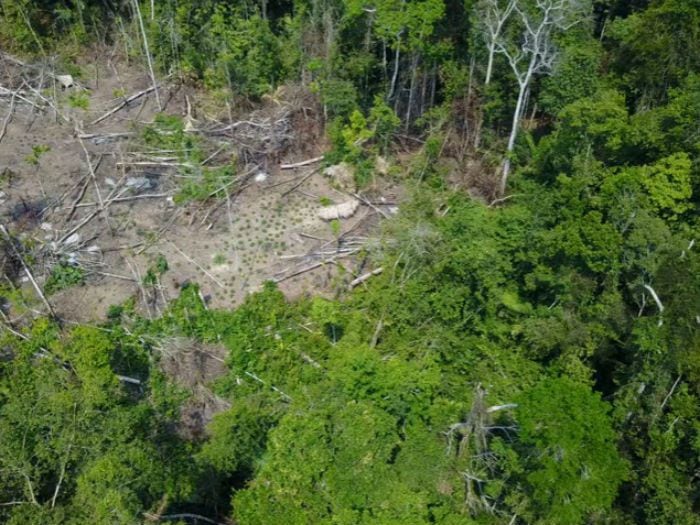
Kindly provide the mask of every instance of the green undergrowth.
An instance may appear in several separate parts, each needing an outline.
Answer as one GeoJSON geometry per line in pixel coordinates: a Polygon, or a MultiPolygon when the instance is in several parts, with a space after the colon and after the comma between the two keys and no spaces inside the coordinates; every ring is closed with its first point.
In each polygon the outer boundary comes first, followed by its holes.
{"type": "Polygon", "coordinates": [[[203,140],[194,134],[185,131],[185,126],[182,118],[175,116],[160,114],[154,120],[153,124],[146,127],[142,133],[142,139],[145,145],[155,151],[168,151],[167,156],[175,156],[177,160],[177,167],[179,186],[178,191],[174,197],[174,203],[181,205],[190,202],[202,202],[213,198],[225,196],[226,189],[234,184],[237,171],[236,159],[232,158],[228,164],[222,166],[210,167],[202,164],[206,157],[203,140]]]}
{"type": "MultiPolygon", "coordinates": [[[[615,523],[626,508],[619,495],[636,486],[667,516],[690,515],[692,493],[663,491],[680,473],[689,478],[698,466],[687,454],[699,450],[697,419],[700,339],[696,316],[700,286],[700,257],[693,244],[698,230],[695,169],[687,154],[663,146],[663,136],[656,137],[643,157],[630,156],[628,142],[648,124],[629,119],[611,144],[600,139],[611,132],[610,109],[626,112],[622,99],[594,97],[567,105],[554,132],[534,146],[532,164],[513,181],[513,198],[492,207],[449,189],[441,172],[438,140],[428,140],[414,162],[421,172],[399,214],[386,222],[363,268],[385,270],[338,298],[305,297],[289,302],[271,282],[232,311],[210,309],[196,284],[188,284],[158,319],[138,315],[135,299],[110,309],[108,322],[100,326],[63,327],[41,320],[25,329],[27,340],[5,333],[0,373],[0,463],[9,475],[0,480],[0,490],[18,501],[33,495],[39,504],[0,507],[0,516],[10,523],[51,523],[68,516],[78,523],[88,512],[96,523],[133,522],[167,502],[173,509],[196,508],[246,524],[365,523],[502,523],[502,516],[519,516],[528,523],[588,523],[597,515],[615,523]],[[225,373],[187,390],[163,373],[159,363],[179,348],[177,341],[224,354],[225,373]],[[182,415],[211,399],[219,408],[203,432],[193,438],[182,431],[182,415]],[[56,482],[64,468],[66,480],[52,505],[56,482]],[[590,159],[593,147],[604,162],[590,159]],[[676,465],[658,471],[656,463],[676,465]]],[[[176,118],[159,117],[143,136],[149,146],[179,151],[183,164],[201,162],[201,147],[176,118]]],[[[167,260],[155,258],[142,285],[154,288],[168,274],[167,260]]],[[[654,117],[692,127],[674,101],[654,117]]],[[[8,295],[10,319],[18,313],[8,295]]]]}
{"type": "MultiPolygon", "coordinates": [[[[2,420],[24,429],[49,410],[56,439],[32,443],[15,459],[34,466],[30,478],[39,493],[49,492],[62,462],[36,462],[43,455],[71,458],[70,478],[57,501],[62,513],[88,512],[108,522],[100,503],[110,493],[110,513],[135,517],[138,509],[156,508],[167,494],[170,504],[229,510],[242,523],[327,523],[343,515],[348,523],[418,523],[476,523],[496,523],[462,473],[488,479],[481,489],[490,501],[533,522],[582,523],[591,512],[610,512],[619,486],[631,478],[625,452],[614,445],[627,423],[616,415],[628,401],[609,402],[596,387],[594,368],[599,352],[619,349],[621,329],[637,334],[625,344],[643,355],[653,339],[661,343],[682,336],[663,328],[683,314],[674,300],[667,300],[666,323],[660,329],[653,310],[639,318],[609,273],[634,263],[616,235],[635,237],[633,232],[615,234],[602,222],[580,222],[580,236],[594,235],[598,243],[564,242],[556,227],[574,198],[589,216],[601,203],[577,198],[563,179],[553,192],[527,180],[522,183],[523,198],[505,209],[490,209],[461,195],[422,187],[387,226],[380,260],[386,270],[343,299],[304,298],[290,303],[271,282],[232,311],[208,309],[196,284],[188,284],[160,318],[149,320],[136,314],[133,302],[112,309],[107,325],[63,330],[41,321],[27,332],[31,341],[11,340],[16,356],[1,377],[6,393],[20,380],[32,386],[5,406],[2,420]],[[226,372],[206,387],[229,407],[214,416],[206,436],[191,442],[175,433],[181,406],[200,394],[174,386],[156,364],[175,337],[226,348],[226,372]],[[44,359],[42,367],[19,366],[42,347],[59,360],[44,359]],[[15,403],[37,404],[36,414],[18,419],[15,403]],[[65,401],[39,394],[64,391],[65,401]],[[491,430],[472,425],[476,413],[491,430]],[[86,439],[98,445],[71,451],[86,439]],[[119,381],[118,375],[133,378],[140,383],[119,381]],[[120,480],[139,479],[136,486],[120,480]],[[73,428],[85,429],[73,438],[73,428]],[[568,207],[554,204],[569,199],[568,207]]],[[[21,438],[8,427],[1,427],[7,464],[21,438]]],[[[1,510],[12,519],[37,519],[32,508],[1,510]]],[[[22,490],[22,470],[5,480],[4,490],[22,490]]],[[[153,265],[153,277],[167,273],[167,263],[159,259],[153,265]]],[[[688,264],[697,265],[697,255],[686,254],[688,264]]],[[[665,264],[674,267],[675,251],[665,264]]],[[[659,294],[671,296],[659,282],[659,294]]]]}
{"type": "Polygon", "coordinates": [[[52,269],[44,285],[44,291],[46,295],[51,295],[61,290],[85,283],[85,273],[82,268],[68,264],[57,264],[52,269]]]}
{"type": "Polygon", "coordinates": [[[353,166],[356,185],[360,188],[365,187],[376,180],[375,163],[377,155],[385,155],[393,135],[399,128],[401,121],[392,110],[381,98],[377,97],[366,117],[360,109],[355,109],[345,117],[337,116],[330,125],[328,133],[333,147],[325,156],[325,163],[332,164],[346,162],[353,166]]]}

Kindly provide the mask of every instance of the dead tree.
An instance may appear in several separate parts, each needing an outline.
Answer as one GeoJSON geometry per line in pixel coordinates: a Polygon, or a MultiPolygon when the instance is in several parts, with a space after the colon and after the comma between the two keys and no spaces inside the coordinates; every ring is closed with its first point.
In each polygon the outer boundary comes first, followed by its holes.
{"type": "Polygon", "coordinates": [[[515,430],[515,426],[499,426],[493,424],[494,413],[508,409],[517,408],[516,404],[509,403],[501,405],[487,406],[485,399],[487,392],[479,383],[475,389],[474,396],[470,411],[464,421],[451,425],[446,433],[448,454],[456,453],[457,458],[467,462],[467,467],[460,473],[464,482],[465,497],[465,506],[475,515],[483,511],[494,512],[494,504],[490,502],[485,492],[485,485],[488,481],[487,477],[495,472],[495,457],[489,449],[489,437],[495,431],[501,431],[506,433],[510,430],[515,430]],[[453,443],[458,440],[456,451],[453,443]]]}
{"type": "Polygon", "coordinates": [[[516,6],[516,0],[480,0],[476,6],[478,23],[486,44],[488,53],[487,66],[484,84],[489,85],[493,71],[493,65],[495,56],[504,26],[513,12],[516,6]]]}
{"type": "Polygon", "coordinates": [[[517,3],[514,7],[520,27],[520,39],[518,43],[508,42],[507,37],[502,34],[497,43],[496,50],[505,56],[512,70],[518,84],[518,94],[512,120],[511,130],[507,146],[506,157],[503,164],[500,186],[501,195],[505,192],[511,167],[511,160],[519,130],[520,122],[525,112],[526,101],[533,80],[537,75],[550,73],[557,56],[557,50],[553,43],[553,36],[582,22],[590,11],[590,0],[537,0],[532,7],[517,3]]]}

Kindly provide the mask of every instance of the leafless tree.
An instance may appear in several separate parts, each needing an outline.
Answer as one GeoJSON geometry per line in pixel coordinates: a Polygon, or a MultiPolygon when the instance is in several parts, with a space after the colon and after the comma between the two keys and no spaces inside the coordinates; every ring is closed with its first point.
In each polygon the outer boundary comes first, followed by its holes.
{"type": "Polygon", "coordinates": [[[488,392],[478,383],[475,389],[470,412],[463,421],[451,425],[445,434],[447,438],[447,447],[446,451],[448,455],[456,453],[456,457],[466,461],[465,468],[461,473],[464,483],[465,499],[464,503],[474,516],[482,512],[496,513],[495,502],[485,493],[485,487],[494,472],[496,465],[496,456],[490,449],[490,436],[495,432],[501,432],[507,435],[509,431],[516,431],[516,425],[502,426],[494,425],[494,413],[506,410],[516,409],[518,404],[508,403],[500,405],[488,406],[485,399],[488,392]],[[453,451],[455,441],[458,445],[453,451]]]}
{"type": "Polygon", "coordinates": [[[516,6],[516,0],[480,0],[476,6],[478,23],[488,49],[488,57],[486,74],[484,84],[489,85],[492,76],[494,59],[504,26],[513,12],[516,6]]]}
{"type": "Polygon", "coordinates": [[[507,146],[507,153],[503,165],[500,186],[501,195],[505,191],[511,167],[511,159],[518,133],[520,122],[525,111],[526,101],[532,81],[537,75],[550,73],[558,53],[553,41],[553,36],[583,22],[591,10],[589,0],[535,0],[534,4],[526,5],[523,0],[519,0],[513,8],[520,27],[518,44],[511,42],[501,33],[496,45],[496,51],[505,56],[513,72],[518,84],[518,95],[512,121],[511,130],[507,146]]]}

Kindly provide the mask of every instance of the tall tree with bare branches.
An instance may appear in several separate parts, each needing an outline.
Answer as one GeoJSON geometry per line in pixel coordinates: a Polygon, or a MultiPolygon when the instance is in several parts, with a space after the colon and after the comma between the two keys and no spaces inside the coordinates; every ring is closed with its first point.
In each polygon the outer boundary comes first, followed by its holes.
{"type": "Polygon", "coordinates": [[[505,192],[511,168],[511,158],[519,131],[520,122],[525,112],[526,100],[533,80],[537,75],[550,73],[558,54],[553,40],[555,36],[586,20],[592,9],[590,0],[536,0],[533,5],[521,1],[514,4],[514,22],[518,28],[516,41],[512,39],[501,30],[496,45],[496,51],[505,56],[518,84],[518,94],[512,120],[505,158],[502,169],[500,185],[501,194],[505,192]]]}
{"type": "Polygon", "coordinates": [[[479,0],[476,6],[477,14],[477,23],[486,44],[488,53],[487,65],[484,83],[486,85],[490,84],[493,72],[494,59],[498,49],[499,42],[506,23],[515,10],[517,0],[479,0]]]}

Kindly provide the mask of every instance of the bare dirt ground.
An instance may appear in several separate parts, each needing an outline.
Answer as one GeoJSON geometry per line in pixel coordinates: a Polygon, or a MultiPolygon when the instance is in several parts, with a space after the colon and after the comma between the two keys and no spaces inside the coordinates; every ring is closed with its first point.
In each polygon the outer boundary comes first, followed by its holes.
{"type": "MultiPolygon", "coordinates": [[[[204,162],[213,167],[236,161],[238,175],[230,185],[209,199],[179,204],[172,202],[184,181],[182,169],[167,151],[154,151],[143,144],[142,131],[159,113],[153,90],[124,105],[124,101],[150,87],[149,75],[137,67],[116,63],[83,65],[79,85],[62,89],[55,76],[64,72],[20,63],[0,55],[0,221],[27,249],[27,262],[40,289],[56,264],[77,265],[85,271],[85,283],[56,292],[47,298],[58,317],[83,322],[103,319],[109,306],[134,298],[147,315],[157,315],[185,281],[199,282],[204,299],[214,308],[234,307],[266,280],[274,280],[291,298],[307,292],[333,294],[361,274],[372,269],[361,264],[368,242],[381,219],[393,212],[401,190],[386,183],[358,197],[360,205],[352,216],[333,223],[319,218],[319,208],[354,199],[323,175],[319,161],[286,170],[281,167],[322,156],[325,147],[312,97],[299,88],[282,90],[253,110],[228,106],[171,79],[162,79],[158,93],[165,113],[182,116],[209,155],[204,162]],[[144,286],[144,277],[161,254],[170,267],[155,286],[144,286]],[[94,125],[95,120],[118,107],[115,112],[94,125]]],[[[25,287],[34,288],[24,275],[25,287]]]]}

